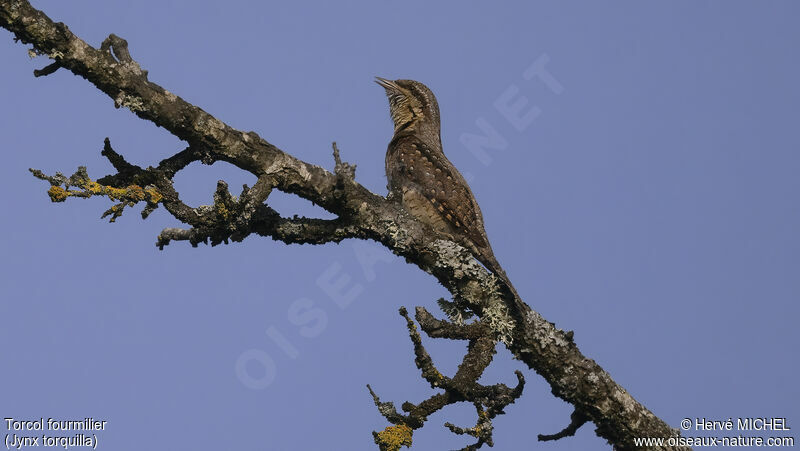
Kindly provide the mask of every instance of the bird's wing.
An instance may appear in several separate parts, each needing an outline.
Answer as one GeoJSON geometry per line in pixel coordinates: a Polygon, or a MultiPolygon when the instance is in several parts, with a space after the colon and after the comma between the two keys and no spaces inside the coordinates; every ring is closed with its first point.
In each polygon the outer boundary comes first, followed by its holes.
{"type": "Polygon", "coordinates": [[[455,231],[469,239],[478,248],[488,248],[481,211],[465,179],[441,151],[437,151],[413,134],[396,136],[390,145],[387,161],[387,170],[391,190],[399,193],[413,188],[426,198],[436,209],[443,220],[455,231]]]}

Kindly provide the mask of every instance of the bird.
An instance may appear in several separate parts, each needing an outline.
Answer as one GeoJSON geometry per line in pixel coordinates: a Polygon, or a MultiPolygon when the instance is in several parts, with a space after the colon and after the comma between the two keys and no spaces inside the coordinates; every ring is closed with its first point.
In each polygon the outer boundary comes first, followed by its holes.
{"type": "Polygon", "coordinates": [[[391,80],[376,76],[375,81],[385,89],[394,126],[394,133],[387,150],[385,162],[389,194],[388,199],[399,201],[410,214],[437,232],[467,248],[480,263],[502,280],[515,299],[516,313],[522,314],[521,300],[505,272],[495,257],[487,235],[481,210],[469,186],[463,176],[444,154],[441,139],[440,109],[433,93],[425,84],[418,81],[405,79],[391,80]]]}

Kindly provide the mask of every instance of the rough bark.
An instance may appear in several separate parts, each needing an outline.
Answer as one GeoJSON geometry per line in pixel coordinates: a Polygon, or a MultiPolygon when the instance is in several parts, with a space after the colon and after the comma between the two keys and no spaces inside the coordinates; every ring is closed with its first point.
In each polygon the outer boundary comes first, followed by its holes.
{"type": "MultiPolygon", "coordinates": [[[[128,164],[107,142],[103,152],[119,173],[92,182],[83,170],[70,177],[35,174],[51,183],[50,197],[56,202],[71,196],[105,195],[121,202],[106,213],[116,217],[126,207],[145,201],[144,216],[160,204],[190,229],[164,229],[157,243],[161,247],[176,239],[193,243],[238,241],[253,233],[290,243],[320,243],[355,238],[375,240],[437,278],[449,290],[460,309],[477,313],[481,326],[492,330],[493,338],[502,340],[514,356],[547,380],[554,395],[574,405],[575,413],[565,431],[539,439],[552,439],[570,435],[587,420],[596,424],[596,433],[621,450],[634,449],[633,437],[675,437],[678,433],[640,404],[594,361],[584,356],[572,340],[572,333],[560,330],[526,305],[524,312],[515,312],[515,303],[492,276],[461,247],[440,239],[404,211],[401,206],[367,190],[354,180],[354,167],[340,161],[337,150],[335,172],[302,161],[272,145],[255,133],[237,130],[147,79],[147,73],[132,59],[124,39],[112,34],[96,49],[73,34],[64,23],[55,23],[24,0],[0,0],[0,25],[13,33],[17,40],[32,45],[35,52],[53,59],[52,63],[34,74],[43,77],[62,68],[84,78],[113,99],[116,107],[125,107],[141,118],[155,123],[189,144],[187,148],[153,167],[145,169],[128,164]],[[172,176],[195,160],[208,164],[223,160],[255,175],[259,181],[251,188],[245,186],[240,196],[234,198],[222,182],[217,188],[213,206],[192,208],[184,204],[172,186],[172,176]],[[337,219],[282,218],[264,203],[273,188],[309,200],[336,215],[337,219]]],[[[455,323],[438,322],[425,312],[417,311],[417,319],[428,334],[470,339],[477,351],[464,364],[488,365],[493,349],[482,334],[471,336],[469,327],[453,328],[455,323]]],[[[652,449],[686,450],[691,448],[666,446],[652,449]]],[[[434,374],[430,363],[423,363],[429,374],[434,374]]],[[[454,426],[450,429],[459,434],[466,431],[454,426]]],[[[506,386],[504,395],[514,397],[506,386]]],[[[470,385],[472,391],[486,389],[470,385]]],[[[417,349],[418,360],[424,350],[417,349]]]]}

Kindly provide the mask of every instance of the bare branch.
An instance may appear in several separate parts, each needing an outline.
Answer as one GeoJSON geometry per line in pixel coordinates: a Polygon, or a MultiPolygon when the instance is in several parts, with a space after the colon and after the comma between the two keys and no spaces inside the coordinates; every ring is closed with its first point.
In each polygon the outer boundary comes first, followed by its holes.
{"type": "Polygon", "coordinates": [[[339,150],[336,141],[332,143],[333,150],[333,154],[335,163],[335,167],[334,172],[339,176],[354,181],[355,175],[356,165],[352,165],[341,160],[339,150]]]}
{"type": "Polygon", "coordinates": [[[61,66],[57,61],[46,66],[42,69],[34,70],[34,76],[37,77],[46,76],[51,74],[57,71],[61,66]]]}
{"type": "Polygon", "coordinates": [[[580,427],[588,421],[588,417],[582,414],[576,409],[571,415],[571,423],[561,431],[555,434],[550,435],[538,434],[538,441],[551,441],[574,435],[580,427]]]}

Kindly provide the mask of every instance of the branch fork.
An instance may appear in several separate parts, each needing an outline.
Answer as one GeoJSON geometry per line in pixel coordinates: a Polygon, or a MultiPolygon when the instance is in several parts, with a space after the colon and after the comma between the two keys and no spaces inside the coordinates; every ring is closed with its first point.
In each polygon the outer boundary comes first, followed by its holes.
{"type": "MultiPolygon", "coordinates": [[[[367,386],[380,413],[393,425],[383,431],[402,426],[408,428],[409,445],[413,430],[421,428],[429,416],[449,405],[459,402],[470,402],[475,406],[477,417],[475,426],[464,429],[447,422],[445,426],[457,435],[470,435],[478,440],[462,450],[476,450],[485,444],[493,446],[492,431],[492,419],[503,413],[505,408],[521,396],[525,382],[523,375],[516,370],[518,382],[516,387],[510,388],[501,383],[485,386],[477,382],[494,357],[497,342],[490,327],[482,320],[467,324],[459,324],[437,319],[421,306],[416,308],[416,319],[423,331],[433,338],[464,339],[469,341],[467,352],[453,378],[444,376],[436,367],[424,346],[420,335],[413,320],[409,316],[404,306],[398,311],[405,319],[410,338],[414,346],[415,364],[421,371],[422,377],[430,384],[431,388],[444,390],[417,404],[406,402],[401,405],[405,414],[398,413],[392,402],[381,402],[371,387],[367,386]]],[[[381,449],[389,449],[384,435],[379,432],[372,432],[376,442],[381,449]]]]}

